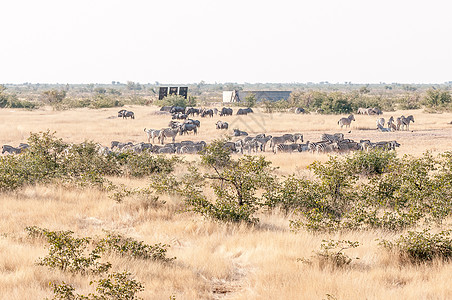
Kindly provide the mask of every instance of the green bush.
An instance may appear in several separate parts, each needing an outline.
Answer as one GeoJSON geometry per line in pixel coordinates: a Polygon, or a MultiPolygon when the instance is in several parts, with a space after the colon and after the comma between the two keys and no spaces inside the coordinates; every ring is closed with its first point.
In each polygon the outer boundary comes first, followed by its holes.
{"type": "Polygon", "coordinates": [[[188,101],[184,97],[177,95],[169,95],[163,99],[155,102],[159,106],[175,106],[184,107],[184,108],[188,106],[188,101]]]}
{"type": "Polygon", "coordinates": [[[137,259],[147,259],[157,261],[166,262],[170,262],[176,258],[167,258],[166,255],[167,249],[169,245],[159,243],[154,245],[148,245],[141,241],[136,241],[131,238],[126,238],[118,234],[109,233],[106,238],[104,238],[97,242],[97,246],[102,252],[106,251],[111,252],[118,254],[122,256],[129,257],[137,259]]]}
{"type": "Polygon", "coordinates": [[[431,233],[426,229],[420,232],[409,231],[406,235],[402,235],[393,242],[383,240],[380,244],[385,248],[393,252],[404,260],[405,259],[413,263],[419,263],[433,260],[434,259],[446,259],[448,260],[452,258],[452,238],[450,238],[451,230],[444,231],[434,234],[431,233]]]}
{"type": "Polygon", "coordinates": [[[40,237],[46,239],[50,246],[48,255],[40,260],[38,264],[41,265],[74,273],[90,274],[94,274],[106,272],[110,269],[111,265],[110,263],[100,263],[99,260],[101,258],[98,248],[91,251],[87,250],[92,240],[89,238],[77,238],[72,236],[74,232],[70,231],[51,231],[34,226],[32,227],[26,227],[29,237],[36,238],[40,237]]]}
{"type": "Polygon", "coordinates": [[[126,272],[110,274],[105,278],[93,281],[89,284],[97,283],[96,290],[97,294],[93,294],[91,293],[87,296],[79,294],[75,294],[75,288],[70,285],[63,282],[60,284],[50,284],[53,286],[54,300],[128,300],[139,299],[136,294],[144,290],[144,286],[138,281],[131,278],[132,273],[126,272]]]}

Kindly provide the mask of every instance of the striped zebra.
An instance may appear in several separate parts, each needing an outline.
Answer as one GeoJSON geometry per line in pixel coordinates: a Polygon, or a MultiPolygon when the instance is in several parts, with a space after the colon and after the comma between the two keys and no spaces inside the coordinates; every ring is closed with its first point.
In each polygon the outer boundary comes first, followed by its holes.
{"type": "Polygon", "coordinates": [[[161,129],[159,134],[158,139],[161,143],[162,145],[164,144],[164,140],[166,137],[170,137],[172,138],[172,142],[174,143],[176,137],[179,132],[179,129],[177,128],[174,129],[170,128],[163,128],[165,129],[161,129]]]}
{"type": "Polygon", "coordinates": [[[299,147],[299,144],[295,143],[291,143],[293,144],[278,144],[276,148],[277,149],[275,153],[279,152],[283,152],[290,153],[296,151],[298,151],[299,147]]]}
{"type": "Polygon", "coordinates": [[[377,128],[384,127],[385,127],[385,119],[383,118],[379,118],[376,120],[376,124],[377,128]]]}
{"type": "Polygon", "coordinates": [[[355,121],[354,115],[352,114],[351,114],[346,118],[342,118],[338,121],[338,125],[342,126],[341,127],[342,130],[343,126],[347,127],[345,128],[350,127],[351,122],[354,121],[355,121]]]}
{"type": "Polygon", "coordinates": [[[144,131],[147,135],[147,140],[149,144],[150,142],[151,137],[152,139],[152,143],[154,143],[155,136],[156,137],[158,137],[160,133],[160,130],[150,129],[148,129],[144,128],[144,131]]]}
{"type": "Polygon", "coordinates": [[[270,148],[271,147],[273,152],[275,152],[275,148],[277,145],[286,143],[286,141],[289,141],[293,143],[295,142],[294,136],[290,134],[285,134],[285,135],[278,137],[272,137],[270,144],[270,148]]]}
{"type": "Polygon", "coordinates": [[[321,137],[321,141],[337,142],[340,141],[344,140],[344,135],[343,133],[339,133],[331,134],[323,133],[321,137]]]}
{"type": "Polygon", "coordinates": [[[403,125],[402,119],[406,118],[402,115],[402,116],[397,118],[396,121],[396,126],[397,130],[400,130],[403,125]]]}
{"type": "Polygon", "coordinates": [[[336,142],[332,143],[326,142],[324,143],[319,143],[316,145],[316,149],[317,153],[329,153],[334,152],[338,150],[338,143],[336,142]]]}
{"type": "Polygon", "coordinates": [[[388,128],[392,131],[393,131],[397,130],[397,126],[394,123],[394,118],[392,115],[389,119],[387,125],[388,123],[388,128]]]}
{"type": "Polygon", "coordinates": [[[300,140],[300,142],[303,142],[303,134],[299,133],[295,133],[294,135],[293,133],[294,141],[294,142],[298,142],[296,141],[300,140]]]}
{"type": "Polygon", "coordinates": [[[413,122],[414,124],[414,119],[413,115],[409,115],[409,116],[405,118],[405,117],[402,116],[401,121],[402,125],[402,129],[404,127],[407,131],[409,130],[409,126],[410,122],[413,122]]]}

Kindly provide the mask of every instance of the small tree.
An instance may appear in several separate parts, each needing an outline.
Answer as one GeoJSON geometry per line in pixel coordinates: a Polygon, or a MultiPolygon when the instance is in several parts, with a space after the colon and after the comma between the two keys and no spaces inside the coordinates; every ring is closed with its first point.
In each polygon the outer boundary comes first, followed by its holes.
{"type": "Polygon", "coordinates": [[[245,97],[245,103],[247,107],[254,107],[256,104],[257,100],[255,94],[251,94],[253,93],[250,94],[245,97]]]}
{"type": "Polygon", "coordinates": [[[66,91],[64,90],[59,91],[54,89],[53,89],[43,92],[43,94],[44,98],[47,103],[53,106],[55,106],[59,104],[63,101],[66,96],[66,91]]]}
{"type": "Polygon", "coordinates": [[[273,185],[275,180],[270,163],[263,157],[249,156],[245,156],[236,160],[232,160],[230,150],[226,145],[226,141],[220,140],[216,140],[206,147],[202,156],[202,164],[208,168],[208,172],[201,175],[195,169],[191,169],[192,173],[185,177],[184,182],[180,185],[179,193],[183,195],[190,210],[201,214],[212,219],[227,222],[237,222],[244,221],[248,223],[255,223],[259,220],[253,216],[263,201],[263,197],[258,195],[258,190],[268,191],[273,185]],[[214,201],[209,200],[204,194],[206,180],[210,182],[210,186],[213,190],[216,197],[214,201]]]}

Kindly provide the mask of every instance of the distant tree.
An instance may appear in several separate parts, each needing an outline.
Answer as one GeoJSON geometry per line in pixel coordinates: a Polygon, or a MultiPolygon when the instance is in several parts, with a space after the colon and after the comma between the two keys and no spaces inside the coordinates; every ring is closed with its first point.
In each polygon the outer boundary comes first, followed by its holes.
{"type": "Polygon", "coordinates": [[[46,91],[44,91],[43,94],[45,100],[44,101],[49,104],[52,105],[56,105],[61,103],[66,96],[66,91],[64,90],[59,91],[54,89],[46,91]]]}
{"type": "Polygon", "coordinates": [[[450,92],[446,91],[439,90],[434,88],[430,88],[432,89],[427,90],[424,100],[425,105],[431,107],[444,106],[448,104],[452,101],[452,98],[450,92]]]}

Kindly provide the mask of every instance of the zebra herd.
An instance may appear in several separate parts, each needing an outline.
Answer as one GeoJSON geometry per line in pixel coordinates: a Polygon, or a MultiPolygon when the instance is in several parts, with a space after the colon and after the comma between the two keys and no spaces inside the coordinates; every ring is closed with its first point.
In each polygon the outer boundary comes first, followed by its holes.
{"type": "Polygon", "coordinates": [[[392,115],[389,119],[387,123],[387,129],[385,126],[385,119],[383,118],[378,118],[376,122],[377,129],[378,129],[383,132],[395,131],[404,130],[408,131],[409,129],[410,122],[415,122],[414,119],[413,115],[409,115],[408,117],[403,116],[399,117],[394,121],[394,117],[392,115]]]}

